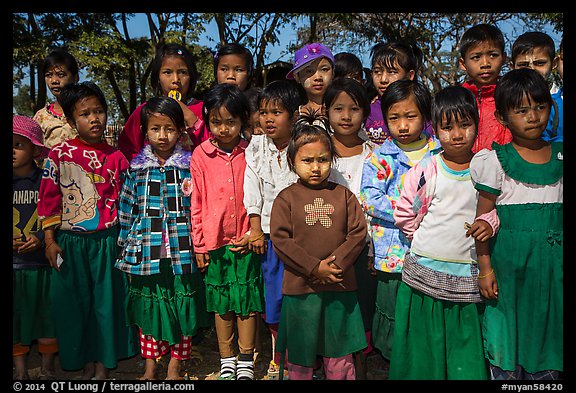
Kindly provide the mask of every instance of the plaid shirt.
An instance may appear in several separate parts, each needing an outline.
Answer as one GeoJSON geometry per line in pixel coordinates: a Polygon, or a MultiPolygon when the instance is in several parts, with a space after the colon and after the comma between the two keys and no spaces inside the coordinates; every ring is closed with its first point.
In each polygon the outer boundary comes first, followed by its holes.
{"type": "Polygon", "coordinates": [[[193,250],[191,238],[190,209],[190,197],[185,196],[182,190],[182,183],[185,178],[190,178],[189,164],[191,153],[184,150],[178,143],[172,155],[162,167],[153,153],[150,145],[146,145],[132,161],[121,191],[119,209],[120,232],[118,243],[122,250],[121,254],[116,263],[115,267],[130,274],[143,275],[159,274],[162,247],[166,247],[167,258],[171,259],[174,274],[186,274],[197,270],[193,262],[193,250]],[[164,238],[167,234],[168,241],[165,245],[164,238]]]}

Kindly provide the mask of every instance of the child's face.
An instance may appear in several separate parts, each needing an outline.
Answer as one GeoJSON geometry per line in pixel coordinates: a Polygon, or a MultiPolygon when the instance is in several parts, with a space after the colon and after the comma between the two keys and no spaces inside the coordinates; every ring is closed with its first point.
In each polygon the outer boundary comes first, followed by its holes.
{"type": "Polygon", "coordinates": [[[333,78],[334,70],[332,63],[326,57],[322,57],[307,64],[294,75],[295,80],[302,85],[308,96],[309,97],[317,97],[321,98],[331,83],[333,78]]]}
{"type": "Polygon", "coordinates": [[[164,96],[168,96],[168,93],[172,90],[177,90],[181,93],[182,97],[186,97],[191,83],[191,76],[187,65],[183,58],[179,56],[165,56],[162,61],[159,74],[159,82],[164,96]]]}
{"type": "Polygon", "coordinates": [[[515,63],[512,64],[512,69],[529,68],[536,70],[547,81],[551,73],[554,65],[554,61],[549,57],[547,52],[544,47],[536,47],[529,53],[518,55],[516,58],[515,63]]]}
{"type": "Polygon", "coordinates": [[[17,134],[13,134],[13,170],[14,170],[26,167],[30,165],[36,153],[34,144],[27,138],[23,136],[17,134]]]}
{"type": "Polygon", "coordinates": [[[181,134],[180,131],[169,116],[159,113],[151,113],[148,122],[146,134],[148,140],[155,154],[165,160],[169,158],[172,154],[175,146],[179,139],[181,134]]]}
{"type": "Polygon", "coordinates": [[[290,140],[295,119],[295,114],[288,111],[282,104],[277,101],[267,100],[269,101],[261,101],[259,111],[259,121],[265,134],[272,139],[277,146],[285,145],[290,140]]]}
{"type": "Polygon", "coordinates": [[[454,161],[461,161],[457,158],[471,158],[472,154],[472,149],[476,136],[477,130],[475,124],[471,118],[458,118],[452,117],[448,123],[447,116],[444,113],[440,122],[437,126],[436,129],[438,137],[443,149],[445,157],[454,159],[454,161]]]}
{"type": "Polygon", "coordinates": [[[91,144],[100,143],[106,128],[107,118],[107,114],[103,106],[98,98],[93,96],[94,97],[87,97],[80,100],[75,104],[72,119],[67,119],[70,125],[77,130],[79,138],[86,143],[91,144]]]}
{"type": "Polygon", "coordinates": [[[418,107],[414,96],[412,95],[406,99],[391,105],[386,114],[385,114],[390,132],[393,139],[403,144],[409,144],[419,139],[424,127],[424,119],[418,107]]]}
{"type": "Polygon", "coordinates": [[[504,125],[510,129],[514,140],[536,140],[540,138],[547,125],[551,107],[546,103],[538,103],[526,96],[523,98],[520,106],[509,110],[506,114],[506,118],[502,117],[497,111],[496,114],[497,119],[504,125]]]}
{"type": "Polygon", "coordinates": [[[218,147],[224,150],[231,151],[238,143],[240,139],[240,134],[242,127],[241,118],[232,116],[228,110],[224,107],[214,109],[210,110],[209,119],[209,128],[215,138],[215,142],[218,147]]]}
{"type": "Polygon", "coordinates": [[[501,69],[506,61],[506,54],[501,51],[495,43],[489,42],[483,42],[470,48],[467,52],[464,58],[459,59],[460,68],[467,73],[469,77],[473,80],[476,85],[480,87],[495,84],[499,77],[501,69]]]}
{"type": "Polygon", "coordinates": [[[379,63],[375,65],[371,72],[372,78],[373,83],[377,90],[379,97],[383,95],[387,87],[392,83],[398,80],[408,79],[413,81],[415,74],[415,70],[406,70],[399,65],[395,60],[394,67],[390,68],[383,63],[379,63]]]}
{"type": "Polygon", "coordinates": [[[334,134],[345,136],[353,135],[357,135],[363,123],[363,109],[354,101],[350,95],[345,92],[340,92],[336,97],[328,109],[328,117],[334,134]]]}
{"type": "Polygon", "coordinates": [[[50,91],[55,97],[57,99],[59,98],[61,90],[66,85],[74,83],[78,81],[78,76],[73,75],[64,64],[56,64],[49,68],[44,75],[45,82],[50,91]]]}
{"type": "Polygon", "coordinates": [[[560,51],[559,55],[557,57],[557,62],[558,72],[561,80],[562,79],[563,81],[563,47],[560,51]]]}
{"type": "Polygon", "coordinates": [[[312,187],[322,187],[327,180],[330,174],[332,157],[326,144],[320,141],[317,141],[301,145],[295,155],[293,166],[296,173],[299,177],[301,181],[312,187]]]}
{"type": "Polygon", "coordinates": [[[245,59],[243,56],[236,54],[230,54],[219,57],[216,75],[217,82],[218,84],[227,83],[235,85],[241,90],[244,91],[248,84],[249,69],[245,59]]]}

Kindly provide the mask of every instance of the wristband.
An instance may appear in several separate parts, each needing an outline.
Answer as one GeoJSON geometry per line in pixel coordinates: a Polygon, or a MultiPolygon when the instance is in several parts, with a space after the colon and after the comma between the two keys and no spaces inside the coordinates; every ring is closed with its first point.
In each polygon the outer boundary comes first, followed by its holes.
{"type": "Polygon", "coordinates": [[[491,227],[493,231],[492,237],[495,236],[499,229],[500,225],[500,221],[496,211],[496,209],[492,209],[491,211],[483,214],[477,217],[476,216],[475,222],[476,221],[480,219],[486,221],[491,227]]]}

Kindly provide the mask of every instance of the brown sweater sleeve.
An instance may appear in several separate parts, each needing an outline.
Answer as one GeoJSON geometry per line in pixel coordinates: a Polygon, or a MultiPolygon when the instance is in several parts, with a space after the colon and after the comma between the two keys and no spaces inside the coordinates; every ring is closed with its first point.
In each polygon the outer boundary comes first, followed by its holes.
{"type": "Polygon", "coordinates": [[[347,205],[347,209],[348,229],[346,239],[332,254],[336,256],[335,263],[342,268],[345,272],[352,267],[366,245],[367,227],[366,220],[361,207],[355,195],[350,191],[346,189],[347,205]]]}

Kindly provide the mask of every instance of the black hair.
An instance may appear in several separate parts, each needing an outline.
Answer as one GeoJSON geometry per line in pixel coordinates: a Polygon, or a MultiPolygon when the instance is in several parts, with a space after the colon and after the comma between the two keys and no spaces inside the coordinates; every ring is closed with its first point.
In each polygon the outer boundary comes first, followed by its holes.
{"type": "Polygon", "coordinates": [[[424,123],[431,120],[431,105],[432,97],[427,87],[421,82],[416,80],[403,79],[395,81],[388,86],[381,98],[381,108],[386,126],[388,127],[387,113],[391,106],[394,104],[407,99],[412,95],[414,96],[418,108],[421,114],[424,119],[424,123]]]}
{"type": "Polygon", "coordinates": [[[550,60],[553,61],[556,55],[554,40],[546,33],[537,31],[532,31],[521,34],[514,42],[511,48],[511,61],[514,65],[518,56],[533,53],[534,49],[539,48],[544,48],[550,60]]]}
{"type": "Polygon", "coordinates": [[[444,116],[447,123],[461,119],[471,119],[478,131],[479,119],[479,113],[476,100],[473,93],[469,90],[460,85],[448,86],[436,93],[433,99],[431,109],[432,124],[435,130],[440,127],[444,116]]]}
{"type": "Polygon", "coordinates": [[[183,111],[179,103],[175,100],[173,98],[161,96],[157,96],[149,99],[145,104],[140,114],[141,130],[145,136],[147,132],[148,120],[152,113],[159,113],[168,116],[182,134],[186,128],[183,111]]]}
{"type": "Polygon", "coordinates": [[[71,54],[64,48],[55,48],[44,58],[41,69],[42,74],[46,74],[49,69],[58,64],[62,64],[65,65],[69,72],[75,77],[79,76],[79,66],[75,57],[71,54]]]}
{"type": "Polygon", "coordinates": [[[497,26],[489,24],[477,24],[466,30],[462,36],[459,49],[461,58],[465,58],[468,50],[473,47],[481,43],[488,42],[496,44],[502,53],[505,54],[505,40],[502,31],[497,26]]]}
{"type": "Polygon", "coordinates": [[[384,43],[378,43],[371,48],[371,68],[373,69],[379,64],[383,65],[387,68],[396,68],[396,63],[406,71],[415,70],[415,79],[417,79],[418,73],[423,61],[423,51],[416,45],[398,41],[394,42],[384,43]]]}
{"type": "Polygon", "coordinates": [[[163,43],[156,46],[155,56],[151,64],[150,81],[153,91],[156,96],[163,96],[163,94],[160,82],[160,72],[164,58],[170,56],[180,57],[183,59],[187,66],[190,77],[190,85],[185,98],[183,96],[183,102],[188,102],[190,98],[192,98],[198,79],[198,75],[195,58],[191,52],[183,45],[176,43],[163,43]]]}
{"type": "Polygon", "coordinates": [[[538,103],[547,103],[551,109],[553,104],[552,99],[547,83],[537,71],[529,68],[513,69],[506,73],[500,80],[495,89],[494,96],[496,110],[504,120],[508,120],[508,114],[509,110],[522,106],[522,100],[526,97],[531,101],[538,103]]]}
{"type": "Polygon", "coordinates": [[[332,162],[337,155],[331,136],[326,129],[316,123],[319,119],[316,112],[301,115],[295,125],[292,136],[287,147],[287,159],[289,167],[294,172],[294,162],[297,151],[303,146],[307,144],[319,141],[327,147],[330,153],[332,162]]]}
{"type": "Polygon", "coordinates": [[[259,105],[266,102],[279,102],[291,115],[298,111],[299,105],[304,105],[307,101],[302,94],[301,90],[292,82],[288,80],[279,80],[271,82],[265,86],[262,92],[259,96],[259,105]]]}
{"type": "Polygon", "coordinates": [[[251,113],[254,113],[259,111],[259,97],[263,90],[263,88],[255,86],[250,88],[249,88],[244,91],[244,94],[248,100],[250,108],[251,113]]]}
{"type": "Polygon", "coordinates": [[[363,85],[354,79],[348,78],[338,78],[333,80],[331,84],[328,87],[324,95],[323,100],[327,113],[329,113],[329,108],[341,92],[347,93],[352,99],[363,111],[363,123],[370,114],[370,100],[367,92],[363,85]]]}
{"type": "Polygon", "coordinates": [[[65,117],[75,122],[73,115],[76,103],[84,98],[95,97],[99,100],[107,115],[108,107],[104,94],[94,82],[88,81],[78,83],[70,84],[63,87],[60,94],[60,101],[65,117]]]}
{"type": "Polygon", "coordinates": [[[216,78],[218,68],[219,60],[222,56],[231,55],[238,55],[244,58],[248,69],[248,77],[249,85],[252,78],[254,71],[254,61],[253,56],[249,49],[243,45],[235,42],[231,42],[220,47],[214,56],[213,64],[214,70],[214,78],[216,78]]]}
{"type": "Polygon", "coordinates": [[[239,117],[241,120],[241,132],[249,126],[250,112],[250,105],[248,100],[242,91],[235,85],[224,83],[215,85],[206,92],[203,103],[203,109],[202,113],[205,124],[209,125],[210,113],[211,111],[223,107],[227,109],[233,117],[239,117]]]}
{"type": "Polygon", "coordinates": [[[364,79],[363,70],[363,66],[361,61],[355,54],[348,52],[339,52],[334,57],[334,79],[341,77],[347,77],[351,75],[356,74],[363,80],[364,79]]]}

